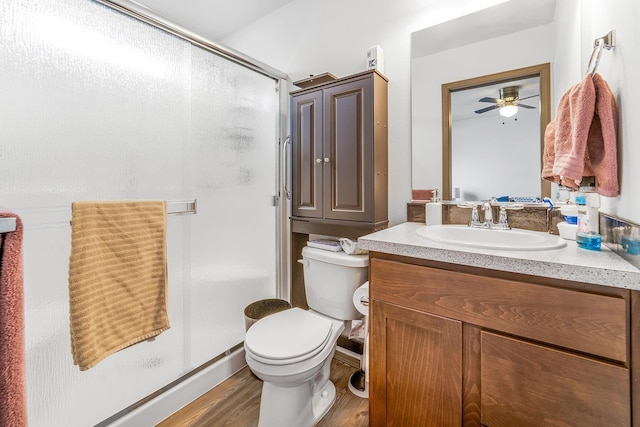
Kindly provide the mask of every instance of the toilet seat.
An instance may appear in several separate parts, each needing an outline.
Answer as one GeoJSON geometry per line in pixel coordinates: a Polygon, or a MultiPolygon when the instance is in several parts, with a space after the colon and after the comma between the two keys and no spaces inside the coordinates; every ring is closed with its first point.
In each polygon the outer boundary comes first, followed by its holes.
{"type": "Polygon", "coordinates": [[[245,339],[245,346],[253,358],[264,363],[275,365],[283,365],[295,363],[312,357],[322,351],[330,338],[333,322],[329,319],[314,313],[297,308],[292,308],[266,317],[253,324],[247,332],[245,339]]]}

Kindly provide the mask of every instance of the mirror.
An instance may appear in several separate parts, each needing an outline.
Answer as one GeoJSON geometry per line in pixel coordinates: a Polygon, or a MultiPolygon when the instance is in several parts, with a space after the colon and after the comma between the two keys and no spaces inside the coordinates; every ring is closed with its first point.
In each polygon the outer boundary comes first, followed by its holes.
{"type": "Polygon", "coordinates": [[[544,145],[544,131],[551,118],[550,64],[543,64],[442,84],[442,116],[443,120],[442,163],[442,199],[483,200],[504,196],[521,198],[548,197],[550,193],[550,183],[540,178],[542,153],[544,145]],[[510,117],[502,116],[509,107],[517,111],[510,117]]]}
{"type": "MultiPolygon", "coordinates": [[[[449,108],[443,111],[443,86],[456,81],[455,92],[462,95],[470,87],[480,88],[486,85],[488,93],[479,94],[475,101],[484,97],[499,98],[500,82],[525,78],[520,75],[500,75],[508,70],[522,70],[537,64],[550,64],[556,57],[557,33],[554,22],[556,0],[510,0],[489,8],[413,32],[411,36],[411,117],[412,161],[411,180],[413,189],[439,189],[447,198],[451,197],[450,165],[456,166],[455,153],[443,153],[451,127],[449,108]]],[[[518,188],[499,189],[491,192],[496,196],[547,196],[551,187],[540,180],[540,167],[536,174],[522,191],[518,188]],[[534,194],[527,194],[531,185],[538,189],[534,194]]],[[[478,149],[472,158],[479,164],[489,164],[496,152],[512,152],[513,156],[501,163],[513,163],[514,159],[533,156],[524,154],[517,156],[513,149],[516,138],[512,136],[510,145],[500,150],[487,142],[473,147],[478,149]]],[[[530,111],[518,111],[518,124],[525,114],[534,111],[542,114],[538,130],[543,131],[542,121],[548,121],[551,98],[549,77],[545,74],[541,83],[541,97],[526,99],[541,102],[540,107],[530,111]]],[[[473,174],[474,182],[482,186],[491,179],[506,182],[499,167],[488,166],[473,174]]],[[[496,110],[483,114],[496,120],[496,127],[506,132],[513,119],[503,125],[496,110]]],[[[541,146],[542,132],[532,144],[538,152],[535,161],[542,157],[541,146]]],[[[466,184],[453,184],[464,192],[466,184]]],[[[495,137],[494,141],[505,141],[505,138],[495,137]]]]}

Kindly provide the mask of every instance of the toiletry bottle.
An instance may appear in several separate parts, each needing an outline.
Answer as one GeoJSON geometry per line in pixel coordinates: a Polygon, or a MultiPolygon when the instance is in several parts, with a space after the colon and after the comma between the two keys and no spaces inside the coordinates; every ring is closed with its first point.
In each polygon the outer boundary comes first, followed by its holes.
{"type": "Polygon", "coordinates": [[[586,234],[590,232],[589,217],[587,210],[586,203],[586,198],[583,196],[576,196],[577,214],[577,226],[578,224],[577,232],[580,233],[586,234]]]}
{"type": "Polygon", "coordinates": [[[557,195],[556,197],[557,201],[561,203],[565,203],[569,202],[570,196],[569,191],[566,187],[560,186],[559,186],[557,191],[557,195]]]}
{"type": "Polygon", "coordinates": [[[437,189],[433,189],[433,195],[431,201],[426,204],[426,225],[430,226],[433,225],[442,225],[442,207],[437,189]]]}
{"type": "Polygon", "coordinates": [[[582,196],[578,196],[576,199],[576,204],[578,204],[578,226],[576,236],[576,241],[579,247],[585,249],[599,251],[601,246],[601,237],[597,231],[592,230],[591,225],[590,210],[587,206],[586,201],[586,197],[582,196]]]}
{"type": "Polygon", "coordinates": [[[586,195],[587,214],[589,217],[589,231],[598,234],[599,232],[599,217],[600,199],[600,195],[594,192],[586,195]]]}

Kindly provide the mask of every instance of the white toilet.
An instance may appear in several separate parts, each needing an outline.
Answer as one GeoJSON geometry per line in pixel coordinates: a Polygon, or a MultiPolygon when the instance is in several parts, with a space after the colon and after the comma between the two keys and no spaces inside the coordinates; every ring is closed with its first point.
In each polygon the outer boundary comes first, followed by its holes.
{"type": "Polygon", "coordinates": [[[335,401],[336,393],[335,386],[329,380],[330,366],[335,350],[338,338],[345,327],[345,321],[362,318],[361,314],[355,309],[352,298],[354,291],[368,279],[368,255],[348,255],[343,252],[334,252],[305,246],[302,250],[305,288],[309,311],[293,308],[270,315],[252,325],[247,332],[244,345],[248,366],[263,382],[259,421],[259,427],[278,427],[287,426],[302,427],[313,426],[326,414],[335,401]]]}

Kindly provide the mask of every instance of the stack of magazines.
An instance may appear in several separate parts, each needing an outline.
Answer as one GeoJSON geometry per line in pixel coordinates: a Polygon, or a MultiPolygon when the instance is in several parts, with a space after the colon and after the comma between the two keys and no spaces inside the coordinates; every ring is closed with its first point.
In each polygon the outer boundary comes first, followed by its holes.
{"type": "Polygon", "coordinates": [[[311,240],[307,242],[307,246],[321,249],[336,252],[342,251],[341,245],[339,241],[334,239],[328,239],[317,239],[311,240]]]}

